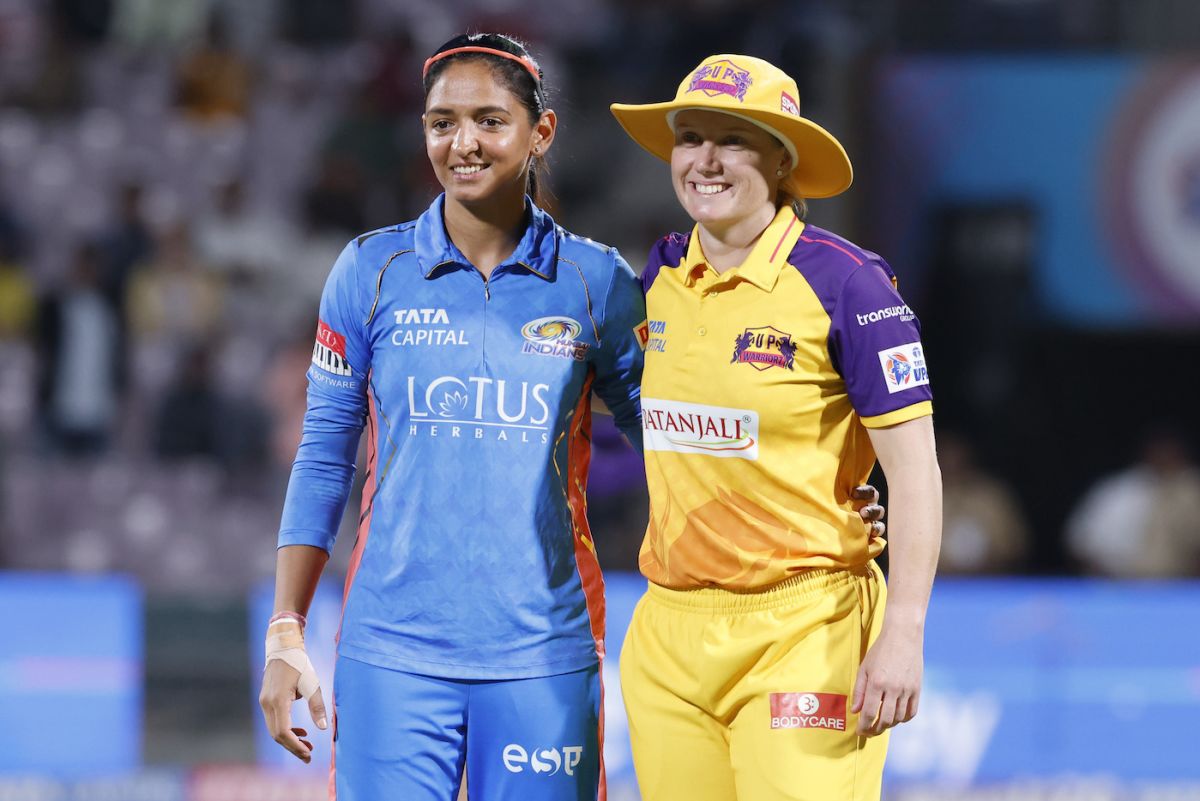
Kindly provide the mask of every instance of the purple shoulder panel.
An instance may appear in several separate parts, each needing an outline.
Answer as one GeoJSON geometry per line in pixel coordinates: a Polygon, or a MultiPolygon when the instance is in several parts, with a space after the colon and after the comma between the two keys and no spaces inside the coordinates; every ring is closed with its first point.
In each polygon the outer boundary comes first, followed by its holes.
{"type": "Polygon", "coordinates": [[[686,255],[690,238],[690,234],[671,233],[659,240],[651,249],[647,258],[647,264],[641,275],[641,282],[644,294],[648,292],[662,267],[675,268],[681,264],[686,255]]]}

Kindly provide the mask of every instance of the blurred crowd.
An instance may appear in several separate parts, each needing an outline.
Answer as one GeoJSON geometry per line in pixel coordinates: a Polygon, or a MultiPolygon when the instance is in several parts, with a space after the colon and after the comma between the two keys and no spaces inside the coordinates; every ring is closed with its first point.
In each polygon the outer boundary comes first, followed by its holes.
{"type": "MultiPolygon", "coordinates": [[[[666,183],[621,136],[605,110],[609,100],[644,100],[671,89],[659,76],[681,74],[716,43],[769,56],[799,76],[807,110],[855,140],[853,103],[837,93],[853,75],[845,54],[870,47],[873,28],[898,20],[898,3],[826,3],[765,2],[750,15],[736,2],[549,0],[486,3],[376,0],[0,0],[0,568],[134,572],[153,590],[238,592],[271,573],[279,505],[298,438],[318,299],[329,265],[350,236],[415,216],[436,192],[421,143],[419,67],[426,53],[461,29],[496,29],[527,37],[543,62],[564,129],[552,161],[552,211],[569,226],[619,246],[635,266],[655,235],[683,225],[666,183]]],[[[1177,436],[1157,431],[1137,464],[1063,505],[1078,506],[1064,539],[1073,569],[1110,575],[1160,576],[1200,574],[1200,475],[1177,436]]],[[[969,431],[945,432],[940,447],[947,493],[943,572],[998,573],[1040,570],[1039,541],[1060,533],[1031,530],[1013,489],[979,462],[969,431]]],[[[634,570],[645,510],[636,457],[600,423],[590,506],[607,565],[634,570]]],[[[855,235],[853,209],[839,201],[817,205],[817,220],[855,235]]],[[[1074,36],[1069,16],[1055,17],[1062,37],[1074,36]]],[[[1118,28],[1119,17],[1085,18],[1118,28]]]]}

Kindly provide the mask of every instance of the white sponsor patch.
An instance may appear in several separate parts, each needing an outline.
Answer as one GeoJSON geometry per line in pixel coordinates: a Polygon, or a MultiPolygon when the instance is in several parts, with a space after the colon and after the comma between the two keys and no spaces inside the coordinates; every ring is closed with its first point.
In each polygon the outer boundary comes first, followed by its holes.
{"type": "Polygon", "coordinates": [[[929,384],[928,372],[921,343],[918,341],[879,351],[878,354],[889,393],[894,393],[920,386],[929,384]]]}
{"type": "Polygon", "coordinates": [[[643,397],[642,403],[644,448],[648,450],[701,454],[718,457],[756,460],[758,455],[759,415],[753,410],[711,406],[643,397]]]}

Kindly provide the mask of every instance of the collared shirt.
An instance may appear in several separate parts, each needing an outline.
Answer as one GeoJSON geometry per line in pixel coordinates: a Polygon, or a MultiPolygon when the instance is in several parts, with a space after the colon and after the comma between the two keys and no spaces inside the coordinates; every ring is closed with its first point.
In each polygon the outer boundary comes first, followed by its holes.
{"type": "Polygon", "coordinates": [[[798,220],[790,207],[782,208],[741,266],[718,273],[706,264],[697,233],[667,236],[654,247],[641,281],[646,292],[649,335],[642,392],[644,440],[651,517],[639,561],[650,581],[673,588],[714,587],[757,590],[809,567],[859,567],[882,551],[882,541],[869,542],[868,530],[850,502],[851,490],[865,481],[876,459],[865,428],[889,426],[932,413],[931,396],[917,318],[895,291],[895,277],[883,259],[839,237],[798,220]]]}
{"type": "Polygon", "coordinates": [[[430,675],[458,678],[522,678],[580,669],[596,662],[603,635],[602,583],[584,511],[590,444],[590,390],[599,393],[626,434],[640,447],[638,405],[645,309],[637,279],[615,250],[568,233],[530,202],[529,225],[512,255],[485,279],[450,241],[443,223],[443,198],[439,198],[417,221],[360,236],[348,245],[335,265],[322,298],[304,429],[284,508],[279,544],[331,548],[350,486],[360,432],[366,424],[368,457],[358,537],[351,560],[339,654],[370,663],[430,675]]]}

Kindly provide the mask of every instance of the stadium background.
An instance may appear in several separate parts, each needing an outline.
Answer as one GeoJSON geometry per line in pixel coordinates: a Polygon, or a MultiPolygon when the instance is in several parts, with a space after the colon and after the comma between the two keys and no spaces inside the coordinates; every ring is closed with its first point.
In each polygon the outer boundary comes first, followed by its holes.
{"type": "MultiPolygon", "coordinates": [[[[1097,482],[1135,463],[1146,437],[1157,432],[1192,450],[1198,445],[1192,373],[1200,352],[1200,11],[1191,0],[704,0],[492,0],[0,0],[0,800],[319,798],[322,772],[293,769],[257,730],[256,673],[279,507],[298,432],[318,292],[334,255],[354,233],[413,217],[435,193],[421,144],[419,67],[426,54],[460,29],[501,30],[525,37],[546,68],[562,127],[551,158],[552,211],[565,226],[618,246],[635,267],[656,235],[685,226],[661,165],[630,144],[607,112],[608,102],[660,100],[708,52],[744,52],[772,59],[799,79],[802,111],[841,136],[857,166],[856,184],[843,198],[812,203],[812,219],[887,257],[921,319],[938,395],[938,431],[965,446],[1022,510],[1029,532],[1016,554],[962,577],[945,568],[930,617],[927,689],[922,716],[895,736],[886,789],[890,799],[1200,799],[1200,764],[1187,744],[1200,702],[1199,561],[1181,558],[1155,578],[1119,578],[1070,550],[1069,518],[1097,482]]],[[[615,651],[638,583],[632,571],[645,513],[637,459],[601,424],[590,491],[591,518],[610,583],[610,650],[615,651]]],[[[609,678],[612,799],[634,799],[614,675],[609,678]]],[[[315,613],[314,635],[331,626],[350,537],[342,537],[315,613]]],[[[1200,517],[1167,509],[1195,539],[1200,517]]]]}

